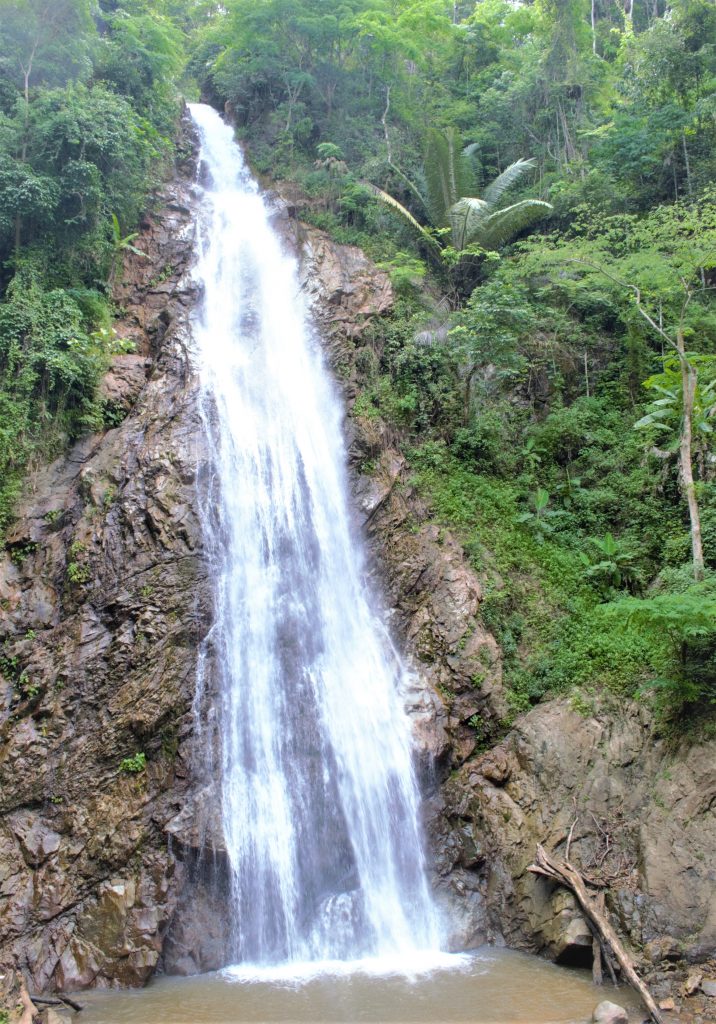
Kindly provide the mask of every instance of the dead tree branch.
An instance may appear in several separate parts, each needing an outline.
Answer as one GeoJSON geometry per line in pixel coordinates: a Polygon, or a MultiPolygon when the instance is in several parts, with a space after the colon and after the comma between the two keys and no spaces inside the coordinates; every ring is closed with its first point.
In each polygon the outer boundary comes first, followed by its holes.
{"type": "Polygon", "coordinates": [[[527,870],[542,875],[571,890],[575,895],[582,909],[598,931],[607,948],[611,949],[628,981],[639,993],[645,1005],[656,1024],[664,1024],[664,1020],[657,1005],[648,989],[638,976],[631,958],[626,951],[619,938],[603,912],[599,909],[597,901],[589,894],[585,881],[580,871],[567,860],[561,860],[547,853],[542,845],[537,845],[535,861],[527,870]]]}

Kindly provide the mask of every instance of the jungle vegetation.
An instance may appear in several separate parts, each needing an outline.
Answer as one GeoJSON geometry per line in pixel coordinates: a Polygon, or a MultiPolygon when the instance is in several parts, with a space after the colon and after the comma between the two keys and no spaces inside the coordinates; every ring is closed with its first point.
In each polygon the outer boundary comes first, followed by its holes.
{"type": "Polygon", "coordinates": [[[153,188],[170,165],[180,94],[228,109],[257,172],[299,188],[301,216],[345,242],[360,245],[391,274],[398,298],[394,313],[373,326],[359,354],[363,378],[354,414],[387,419],[402,439],[415,479],[439,520],[455,529],[487,587],[482,614],[501,644],[515,712],[551,693],[569,693],[580,710],[608,696],[654,700],[666,722],[707,726],[716,712],[716,306],[716,5],[707,0],[394,0],[0,0],[0,519],[7,520],[27,465],[103,422],[95,385],[112,345],[110,284],[119,244],[131,236],[153,188]]]}

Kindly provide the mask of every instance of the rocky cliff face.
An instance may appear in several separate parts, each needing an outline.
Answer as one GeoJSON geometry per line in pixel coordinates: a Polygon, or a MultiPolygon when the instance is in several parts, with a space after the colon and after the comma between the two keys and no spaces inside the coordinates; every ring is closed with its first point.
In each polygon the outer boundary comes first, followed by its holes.
{"type": "MultiPolygon", "coordinates": [[[[204,642],[211,620],[211,570],[203,550],[198,510],[208,464],[191,361],[190,314],[197,298],[191,276],[194,160],[189,160],[145,224],[138,244],[151,258],[129,257],[118,300],[124,311],[117,330],[138,342],[136,354],[116,358],[103,389],[119,427],[87,439],[30,481],[0,566],[0,895],[0,962],[17,964],[37,989],[141,984],[157,967],[184,973],[216,966],[221,944],[222,856],[213,787],[202,771],[195,738],[212,747],[210,648],[204,642]],[[196,700],[200,656],[204,670],[206,707],[196,700]]],[[[572,848],[580,862],[612,882],[612,908],[624,932],[661,975],[679,959],[704,960],[716,954],[714,891],[716,782],[714,744],[669,753],[643,712],[578,714],[562,701],[542,705],[520,719],[506,735],[500,651],[479,617],[482,586],[456,538],[438,525],[413,487],[396,438],[379,421],[347,418],[357,509],[372,551],[375,582],[391,610],[390,623],[413,672],[411,709],[420,746],[427,824],[436,857],[435,886],[453,918],[455,946],[494,939],[569,961],[588,960],[591,939],[572,901],[526,871],[537,842],[563,843],[576,817],[572,848]],[[497,748],[476,754],[475,715],[482,724],[482,748],[502,736],[497,748]]],[[[392,308],[390,281],[355,248],[335,245],[279,204],[278,225],[302,254],[303,283],[323,332],[328,356],[351,409],[367,351],[365,325],[392,308]]]]}
{"type": "Polygon", "coordinates": [[[143,983],[155,968],[176,897],[181,866],[168,850],[166,826],[180,810],[189,781],[187,739],[191,731],[198,645],[208,626],[210,601],[196,510],[197,472],[204,458],[195,387],[187,364],[188,318],[196,297],[187,273],[193,246],[190,163],[159,199],[159,211],[144,224],[140,244],[150,258],[130,257],[117,301],[125,310],[117,330],[136,342],[137,353],[116,359],[103,387],[121,426],[80,442],[68,455],[32,477],[0,558],[0,697],[0,961],[21,965],[35,989],[143,983]]]}
{"type": "Polygon", "coordinates": [[[562,962],[590,964],[592,939],[570,896],[528,872],[538,841],[562,855],[571,830],[571,858],[591,877],[608,886],[607,905],[616,925],[655,982],[657,993],[665,996],[678,963],[700,963],[716,957],[715,859],[716,843],[716,751],[713,741],[672,750],[656,734],[650,716],[639,707],[621,709],[618,715],[603,708],[585,717],[563,700],[541,705],[520,719],[498,746],[465,763],[446,784],[442,849],[447,871],[455,862],[479,865],[486,877],[490,926],[510,945],[536,952],[545,951],[562,962]]]}

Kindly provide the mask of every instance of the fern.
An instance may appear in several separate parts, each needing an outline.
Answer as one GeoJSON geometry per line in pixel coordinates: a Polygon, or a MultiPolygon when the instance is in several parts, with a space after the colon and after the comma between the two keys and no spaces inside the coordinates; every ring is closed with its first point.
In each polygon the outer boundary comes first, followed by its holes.
{"type": "Polygon", "coordinates": [[[517,160],[509,166],[489,185],[484,189],[484,198],[488,205],[493,207],[498,203],[501,198],[503,193],[517,181],[527,170],[532,170],[535,166],[535,160],[530,158],[517,160]]]}
{"type": "Polygon", "coordinates": [[[520,231],[529,226],[552,210],[551,204],[540,200],[526,199],[492,213],[481,229],[468,241],[479,244],[486,249],[495,249],[505,244],[520,231]]]}
{"type": "Polygon", "coordinates": [[[400,213],[404,218],[431,246],[439,251],[440,247],[434,237],[429,230],[422,226],[412,214],[396,199],[376,186],[366,182],[366,187],[381,201],[400,213]]]}
{"type": "MultiPolygon", "coordinates": [[[[501,209],[494,209],[505,191],[535,165],[532,159],[522,159],[513,163],[486,188],[482,198],[468,195],[473,183],[471,158],[476,148],[474,144],[463,148],[458,129],[451,128],[441,132],[433,129],[428,134],[424,165],[427,194],[424,203],[434,226],[450,229],[451,245],[459,254],[469,246],[478,246],[484,249],[494,249],[504,244],[521,230],[552,210],[552,205],[541,200],[526,199],[501,209]]],[[[374,194],[397,211],[435,248],[441,249],[435,238],[397,199],[373,185],[369,185],[374,194]]]]}
{"type": "Polygon", "coordinates": [[[436,226],[447,227],[450,222],[450,212],[455,203],[468,191],[472,183],[469,164],[463,153],[462,141],[458,129],[450,128],[444,132],[430,130],[424,161],[424,167],[427,189],[427,207],[432,221],[436,226]]]}

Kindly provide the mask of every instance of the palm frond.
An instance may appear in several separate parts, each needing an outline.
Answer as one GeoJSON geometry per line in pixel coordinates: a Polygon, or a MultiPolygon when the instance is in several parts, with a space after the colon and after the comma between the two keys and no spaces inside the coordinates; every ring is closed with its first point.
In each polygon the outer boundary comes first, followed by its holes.
{"type": "Polygon", "coordinates": [[[371,183],[366,182],[365,185],[379,200],[398,212],[414,229],[420,233],[423,238],[439,251],[440,247],[433,235],[422,226],[417,220],[400,202],[390,195],[371,183]]]}
{"type": "Polygon", "coordinates": [[[490,218],[489,206],[483,199],[472,197],[463,197],[453,204],[449,212],[452,245],[458,250],[464,249],[474,236],[480,233],[484,225],[490,218]]]}
{"type": "Polygon", "coordinates": [[[475,236],[467,239],[468,243],[477,242],[486,249],[495,248],[506,243],[520,231],[548,213],[553,209],[552,205],[541,200],[527,199],[497,211],[491,214],[475,236]]]}
{"type": "Polygon", "coordinates": [[[535,167],[535,162],[533,158],[517,160],[509,166],[491,183],[486,187],[483,194],[485,199],[489,205],[494,206],[498,203],[503,193],[510,187],[525,173],[535,167]]]}
{"type": "Polygon", "coordinates": [[[461,136],[457,129],[450,128],[442,132],[433,129],[429,132],[424,162],[424,169],[428,193],[428,207],[431,219],[436,226],[449,226],[449,212],[454,204],[468,191],[471,176],[468,160],[464,157],[461,136]]]}

